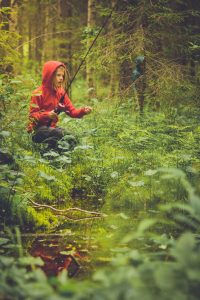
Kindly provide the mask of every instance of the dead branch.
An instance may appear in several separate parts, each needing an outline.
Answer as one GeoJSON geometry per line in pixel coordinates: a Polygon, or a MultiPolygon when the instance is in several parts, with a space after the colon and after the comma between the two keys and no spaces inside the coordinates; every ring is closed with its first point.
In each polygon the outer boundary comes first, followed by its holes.
{"type": "Polygon", "coordinates": [[[64,216],[69,220],[78,221],[80,220],[91,219],[105,217],[106,215],[99,212],[90,211],[81,209],[76,207],[65,209],[59,209],[55,208],[52,206],[44,204],[42,204],[35,202],[34,201],[29,199],[29,200],[33,205],[34,208],[41,209],[46,208],[50,209],[54,211],[56,215],[64,216]],[[82,212],[87,214],[91,214],[91,216],[87,216],[79,218],[75,218],[71,216],[68,215],[69,211],[70,213],[71,211],[75,211],[82,212]]]}

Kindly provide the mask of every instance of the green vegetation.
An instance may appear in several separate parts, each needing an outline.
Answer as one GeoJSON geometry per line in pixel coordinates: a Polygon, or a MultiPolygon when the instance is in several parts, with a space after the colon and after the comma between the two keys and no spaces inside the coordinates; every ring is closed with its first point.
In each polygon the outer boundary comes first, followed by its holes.
{"type": "Polygon", "coordinates": [[[35,1],[17,1],[11,8],[8,0],[1,4],[0,15],[1,22],[0,41],[0,127],[0,271],[0,299],[42,299],[147,300],[198,300],[200,296],[200,184],[200,170],[199,73],[199,3],[188,1],[137,1],[133,4],[131,0],[118,4],[107,26],[101,34],[72,86],[71,95],[73,104],[77,107],[90,104],[93,108],[92,113],[82,119],[72,119],[61,113],[59,125],[79,140],[77,146],[70,152],[68,142],[61,142],[59,146],[60,153],[49,149],[45,145],[34,144],[26,130],[31,93],[41,82],[40,71],[45,60],[63,60],[67,50],[67,64],[74,75],[79,61],[116,1],[99,1],[95,14],[88,5],[95,0],[82,3],[78,1],[35,1]],[[67,275],[67,267],[56,276],[46,276],[44,270],[45,260],[52,261],[58,243],[59,255],[74,257],[83,269],[73,278],[67,275]],[[145,54],[146,62],[144,100],[144,110],[139,112],[137,92],[131,81],[131,73],[134,67],[134,59],[139,54],[145,54]],[[44,256],[33,254],[33,245],[42,242],[44,256]],[[35,16],[40,12],[43,17],[35,23],[35,16]],[[86,20],[87,13],[91,14],[90,25],[86,20]],[[55,15],[56,23],[50,17],[55,15]],[[17,30],[13,28],[15,21],[17,30]]]}
{"type": "MultiPolygon", "coordinates": [[[[62,208],[77,206],[86,209],[105,212],[110,224],[106,229],[100,225],[95,243],[109,243],[108,239],[103,238],[123,217],[126,224],[126,233],[121,229],[114,230],[112,245],[116,249],[113,254],[106,251],[107,258],[113,258],[111,265],[104,270],[100,270],[88,281],[75,282],[66,278],[65,272],[56,279],[56,291],[51,285],[42,272],[36,266],[43,263],[21,254],[15,261],[5,248],[1,257],[2,281],[1,293],[10,295],[11,299],[17,295],[18,299],[36,299],[54,297],[67,297],[73,299],[120,299],[155,299],[157,294],[162,299],[168,299],[169,292],[172,299],[182,298],[186,294],[190,294],[192,299],[198,299],[199,271],[199,245],[198,241],[199,227],[199,199],[193,192],[199,193],[199,123],[195,116],[197,109],[193,107],[193,119],[188,118],[188,114],[180,109],[175,116],[164,112],[145,112],[142,117],[133,112],[132,103],[110,103],[106,100],[96,100],[93,113],[87,118],[80,120],[63,118],[62,125],[79,137],[79,145],[71,152],[65,151],[60,155],[53,151],[44,152],[43,146],[36,148],[32,144],[28,135],[24,132],[22,140],[19,128],[14,129],[12,121],[1,134],[1,151],[12,158],[11,164],[1,163],[1,208],[2,230],[8,226],[20,225],[22,231],[48,230],[57,231],[61,228],[69,228],[70,224],[67,220],[53,214],[51,210],[38,210],[33,207],[30,201],[62,208]],[[146,211],[145,220],[140,224],[137,232],[133,229],[129,219],[141,211],[146,211]],[[146,219],[152,209],[158,212],[150,220],[146,219]],[[15,287],[11,293],[9,279],[11,275],[15,287]],[[121,240],[122,247],[113,244],[116,237],[121,240]],[[153,225],[153,229],[145,238],[144,231],[153,225]],[[29,295],[31,286],[38,291],[29,295]],[[137,239],[137,251],[134,246],[133,239],[137,239]],[[26,265],[32,266],[31,272],[26,270],[26,265]],[[41,293],[40,284],[44,287],[41,293]],[[116,221],[112,217],[113,213],[116,221]]],[[[16,96],[11,89],[9,101],[16,105],[16,96]]],[[[10,109],[9,118],[14,119],[17,113],[10,109]]],[[[9,240],[2,238],[2,245],[8,246],[9,240]]],[[[25,127],[26,119],[23,124],[19,123],[19,127],[25,127]]]]}

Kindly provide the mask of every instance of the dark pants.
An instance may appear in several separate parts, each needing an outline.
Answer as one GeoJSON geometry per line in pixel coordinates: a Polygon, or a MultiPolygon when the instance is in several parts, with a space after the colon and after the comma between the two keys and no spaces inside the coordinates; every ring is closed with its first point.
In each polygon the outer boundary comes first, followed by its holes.
{"type": "Polygon", "coordinates": [[[48,144],[48,148],[58,149],[59,147],[62,151],[62,148],[66,150],[71,150],[76,146],[77,142],[76,138],[72,135],[70,133],[64,132],[64,130],[63,129],[58,127],[56,128],[49,127],[45,126],[41,126],[35,131],[32,137],[33,142],[38,143],[44,143],[48,144]],[[59,143],[57,142],[62,141],[59,143]],[[67,145],[68,143],[69,147],[67,145]]]}

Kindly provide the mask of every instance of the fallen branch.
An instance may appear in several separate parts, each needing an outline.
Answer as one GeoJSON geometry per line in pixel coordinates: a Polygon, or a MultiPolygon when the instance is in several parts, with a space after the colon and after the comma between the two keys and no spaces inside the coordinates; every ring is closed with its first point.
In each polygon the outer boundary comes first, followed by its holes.
{"type": "Polygon", "coordinates": [[[42,204],[35,202],[34,201],[29,199],[29,200],[33,205],[34,208],[41,209],[46,208],[50,209],[54,211],[56,215],[64,216],[69,220],[78,221],[80,220],[91,219],[105,217],[106,215],[99,212],[90,211],[81,209],[76,207],[72,208],[64,209],[59,209],[55,208],[52,206],[44,204],[42,204]],[[70,216],[67,215],[67,214],[72,211],[76,211],[81,212],[88,214],[91,214],[91,216],[87,216],[79,218],[74,218],[70,216]]]}

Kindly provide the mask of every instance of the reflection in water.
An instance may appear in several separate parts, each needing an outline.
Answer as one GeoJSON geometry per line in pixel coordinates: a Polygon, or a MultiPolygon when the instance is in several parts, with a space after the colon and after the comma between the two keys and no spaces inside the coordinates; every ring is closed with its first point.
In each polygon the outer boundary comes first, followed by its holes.
{"type": "Polygon", "coordinates": [[[47,276],[56,276],[63,270],[67,270],[68,276],[71,277],[75,276],[79,271],[80,269],[80,265],[78,261],[81,257],[77,249],[75,252],[70,246],[66,249],[64,249],[68,251],[61,251],[60,247],[59,242],[54,236],[50,237],[47,239],[43,239],[39,238],[35,239],[32,245],[32,247],[30,251],[30,254],[35,257],[39,257],[43,260],[44,264],[45,265],[41,267],[47,276]],[[73,255],[69,253],[74,251],[73,255]]]}
{"type": "MultiPolygon", "coordinates": [[[[139,221],[147,215],[147,211],[143,211],[139,212],[128,211],[124,212],[117,212],[113,213],[106,211],[109,217],[99,220],[91,220],[74,224],[64,223],[58,228],[55,234],[39,235],[32,240],[29,252],[32,256],[39,257],[44,261],[44,265],[42,268],[47,275],[48,276],[57,276],[62,270],[66,269],[69,277],[85,278],[89,276],[97,269],[108,264],[116,252],[125,251],[128,245],[123,242],[123,238],[128,234],[135,232],[139,221]]],[[[133,248],[139,247],[134,243],[133,248]]]]}

